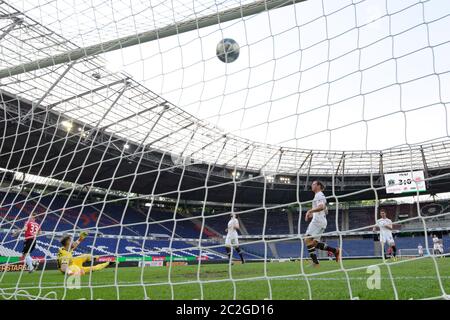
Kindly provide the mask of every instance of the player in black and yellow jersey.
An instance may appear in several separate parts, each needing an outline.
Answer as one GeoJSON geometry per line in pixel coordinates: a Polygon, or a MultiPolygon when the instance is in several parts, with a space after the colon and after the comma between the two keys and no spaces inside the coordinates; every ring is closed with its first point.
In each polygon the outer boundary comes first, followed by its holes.
{"type": "Polygon", "coordinates": [[[92,266],[83,266],[84,263],[93,261],[93,256],[89,254],[84,254],[74,257],[73,256],[73,252],[86,237],[87,233],[83,231],[77,241],[72,241],[72,237],[69,235],[63,237],[61,241],[62,246],[59,250],[57,256],[57,264],[60,271],[69,275],[83,275],[90,272],[101,270],[107,267],[111,262],[107,262],[103,263],[92,266]]]}

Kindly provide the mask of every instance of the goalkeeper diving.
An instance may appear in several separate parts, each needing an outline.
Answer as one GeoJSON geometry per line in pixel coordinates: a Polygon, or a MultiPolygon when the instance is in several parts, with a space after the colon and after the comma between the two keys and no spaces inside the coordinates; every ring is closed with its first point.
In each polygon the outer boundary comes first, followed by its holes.
{"type": "Polygon", "coordinates": [[[69,235],[64,236],[61,240],[62,247],[59,250],[57,256],[57,264],[58,268],[62,273],[70,275],[83,275],[90,272],[102,270],[108,266],[110,262],[101,263],[101,264],[87,266],[83,266],[84,263],[90,262],[95,258],[90,254],[84,254],[74,257],[73,256],[73,252],[87,236],[87,232],[81,232],[78,240],[72,242],[72,237],[69,235]]]}

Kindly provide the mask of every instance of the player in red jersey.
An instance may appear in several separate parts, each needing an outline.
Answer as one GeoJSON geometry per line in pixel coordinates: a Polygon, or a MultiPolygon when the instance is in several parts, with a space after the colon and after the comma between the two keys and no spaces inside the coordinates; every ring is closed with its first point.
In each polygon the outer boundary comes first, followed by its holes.
{"type": "Polygon", "coordinates": [[[25,224],[23,230],[18,229],[14,235],[17,236],[22,230],[25,234],[24,244],[22,252],[22,257],[26,264],[30,273],[37,269],[38,265],[38,261],[34,262],[31,256],[31,254],[35,247],[36,243],[36,237],[41,233],[40,226],[36,221],[34,214],[32,213],[29,218],[29,219],[25,224]]]}

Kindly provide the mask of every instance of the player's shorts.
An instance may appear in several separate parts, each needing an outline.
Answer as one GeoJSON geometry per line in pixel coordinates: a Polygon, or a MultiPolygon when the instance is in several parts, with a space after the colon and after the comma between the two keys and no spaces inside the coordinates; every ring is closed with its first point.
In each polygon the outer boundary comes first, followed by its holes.
{"type": "Polygon", "coordinates": [[[23,255],[31,253],[35,248],[36,243],[36,239],[34,238],[28,238],[30,239],[25,239],[24,244],[24,246],[22,252],[23,255]]]}
{"type": "Polygon", "coordinates": [[[320,240],[321,236],[325,231],[327,224],[328,223],[316,220],[312,220],[308,227],[306,231],[306,235],[312,236],[309,238],[311,238],[318,241],[320,240]]]}
{"type": "Polygon", "coordinates": [[[391,246],[396,244],[393,237],[391,233],[380,233],[380,237],[379,238],[381,243],[386,243],[391,246]]]}
{"type": "Polygon", "coordinates": [[[228,247],[234,247],[239,246],[238,236],[237,233],[231,233],[227,234],[225,241],[225,245],[228,247]]]}

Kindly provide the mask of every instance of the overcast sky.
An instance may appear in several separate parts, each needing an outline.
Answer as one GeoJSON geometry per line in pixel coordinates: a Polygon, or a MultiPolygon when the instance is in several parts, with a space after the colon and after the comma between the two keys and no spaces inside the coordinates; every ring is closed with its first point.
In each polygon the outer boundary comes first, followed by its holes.
{"type": "MultiPolygon", "coordinates": [[[[417,0],[310,0],[306,2],[249,17],[144,44],[104,55],[109,68],[115,71],[124,70],[153,91],[199,118],[207,120],[224,130],[252,140],[292,147],[322,149],[380,149],[410,143],[416,143],[448,136],[450,89],[450,0],[421,1],[417,0]],[[215,57],[216,44],[224,37],[236,39],[241,48],[239,60],[225,65],[215,57]]],[[[221,1],[218,6],[213,1],[57,0],[12,0],[11,3],[51,29],[69,38],[80,46],[84,46],[151,29],[237,5],[239,1],[221,1]]]]}

